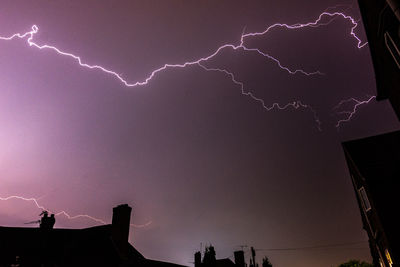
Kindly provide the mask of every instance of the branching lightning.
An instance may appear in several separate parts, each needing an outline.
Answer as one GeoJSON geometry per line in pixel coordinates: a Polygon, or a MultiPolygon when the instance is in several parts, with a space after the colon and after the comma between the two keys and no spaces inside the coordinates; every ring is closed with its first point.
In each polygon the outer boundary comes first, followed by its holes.
{"type": "MultiPolygon", "coordinates": [[[[349,21],[352,25],[349,35],[356,40],[358,49],[366,46],[367,42],[362,42],[360,38],[354,33],[359,23],[354,18],[341,12],[327,12],[332,8],[328,8],[317,17],[314,21],[303,23],[287,24],[277,23],[273,24],[259,32],[254,32],[242,33],[239,40],[239,44],[230,43],[224,44],[215,49],[211,54],[194,60],[176,64],[167,63],[156,69],[151,71],[149,75],[141,80],[130,82],[120,74],[114,71],[100,65],[86,63],[81,57],[73,53],[63,51],[55,46],[47,44],[39,44],[33,39],[39,30],[39,26],[33,25],[30,31],[23,33],[16,33],[8,37],[0,36],[0,40],[7,41],[11,41],[15,39],[24,39],[29,46],[41,50],[48,50],[54,52],[59,55],[72,59],[80,66],[84,68],[100,71],[112,76],[127,87],[145,86],[158,74],[168,69],[179,68],[184,68],[197,65],[205,71],[212,72],[218,72],[229,77],[232,83],[239,86],[242,94],[249,97],[268,111],[275,110],[285,110],[289,108],[298,109],[306,109],[312,112],[318,129],[321,130],[321,123],[316,112],[310,105],[306,104],[299,100],[295,100],[286,104],[273,103],[268,105],[265,100],[258,97],[253,93],[245,89],[244,83],[237,80],[233,72],[226,69],[207,67],[205,63],[218,55],[222,50],[229,49],[236,51],[240,50],[249,53],[255,53],[275,63],[277,67],[291,75],[303,75],[308,76],[325,75],[319,70],[309,72],[302,69],[293,69],[282,64],[279,59],[257,48],[246,46],[245,42],[247,38],[251,38],[265,36],[272,30],[276,28],[282,28],[290,30],[296,30],[304,28],[314,28],[328,25],[337,18],[341,18],[349,21]],[[328,20],[323,20],[328,17],[328,20]]],[[[346,118],[338,121],[336,125],[337,129],[343,123],[350,121],[356,112],[359,106],[369,103],[376,96],[372,96],[367,101],[361,101],[354,98],[343,100],[333,109],[337,110],[345,103],[354,103],[353,109],[349,111],[340,111],[336,114],[346,114],[346,118]]],[[[100,224],[107,224],[104,220],[85,214],[76,215],[72,216],[64,210],[57,212],[52,212],[57,216],[62,215],[71,220],[81,218],[89,219],[100,224]]],[[[38,209],[45,210],[49,210],[40,205],[37,198],[27,198],[15,195],[7,197],[0,197],[1,201],[18,200],[33,202],[38,209]]],[[[134,227],[145,227],[152,223],[151,221],[143,225],[130,224],[134,227]]]]}
{"type": "MultiPolygon", "coordinates": [[[[0,200],[3,201],[15,200],[15,199],[34,203],[34,204],[38,209],[45,210],[49,212],[54,213],[56,217],[57,216],[64,215],[67,219],[72,220],[82,218],[88,219],[95,222],[103,225],[108,224],[103,220],[86,214],[72,215],[71,215],[65,211],[64,210],[56,212],[50,210],[39,204],[38,199],[40,198],[28,198],[20,196],[14,195],[6,197],[0,197],[0,200]]],[[[153,222],[150,221],[144,224],[131,224],[132,227],[140,228],[148,226],[153,222]]]]}
{"type": "Polygon", "coordinates": [[[241,46],[244,42],[244,38],[252,36],[252,37],[264,35],[266,34],[274,28],[279,27],[283,27],[287,29],[293,30],[302,28],[311,27],[318,27],[327,25],[333,21],[331,20],[326,23],[321,23],[323,17],[327,16],[333,18],[338,16],[350,21],[353,26],[350,31],[350,35],[357,40],[357,47],[360,48],[364,47],[368,42],[362,42],[360,38],[356,35],[354,31],[358,27],[358,22],[352,17],[341,12],[332,12],[323,11],[315,21],[310,22],[302,24],[298,23],[290,25],[286,24],[276,23],[270,26],[263,31],[259,32],[243,34],[241,40],[241,46]]]}
{"type": "MultiPolygon", "coordinates": [[[[0,40],[10,41],[16,38],[22,39],[26,39],[29,46],[34,47],[40,50],[51,50],[60,55],[68,57],[73,59],[81,66],[86,68],[99,70],[113,76],[126,86],[129,87],[143,86],[148,84],[157,74],[170,68],[184,68],[189,66],[203,63],[213,58],[223,50],[229,48],[233,50],[237,50],[241,49],[247,52],[254,52],[276,63],[279,68],[292,75],[301,74],[308,76],[317,75],[323,75],[323,73],[319,71],[308,72],[301,69],[290,69],[289,67],[285,66],[276,58],[271,55],[264,52],[257,48],[250,48],[245,45],[245,39],[251,37],[263,36],[270,32],[273,28],[285,28],[291,30],[293,30],[310,27],[318,27],[327,25],[333,21],[337,16],[350,21],[353,26],[350,31],[350,35],[356,39],[358,48],[364,47],[367,43],[362,43],[361,39],[356,35],[354,31],[358,24],[355,19],[341,12],[328,12],[327,9],[319,15],[317,19],[313,21],[305,23],[288,24],[276,23],[267,27],[264,31],[258,32],[243,33],[240,38],[240,44],[237,45],[230,43],[222,45],[209,55],[193,61],[190,61],[179,64],[166,64],[152,71],[149,76],[141,81],[129,82],[116,72],[99,65],[94,65],[83,62],[80,56],[68,52],[62,51],[55,46],[44,44],[41,45],[34,41],[34,36],[38,33],[39,29],[37,25],[33,25],[31,30],[22,34],[18,33],[8,37],[4,37],[0,36],[0,40]],[[331,19],[327,22],[323,22],[323,17],[328,17],[331,19]]],[[[280,109],[285,109],[285,107],[294,106],[292,102],[280,109]]],[[[258,98],[252,97],[252,98],[265,106],[258,98]]],[[[302,106],[300,101],[296,101],[297,106],[302,106]]],[[[273,106],[280,107],[278,103],[274,103],[273,106]]]]}
{"type": "Polygon", "coordinates": [[[316,112],[311,106],[304,104],[300,101],[299,100],[291,102],[288,103],[282,106],[282,105],[278,103],[274,103],[268,107],[264,100],[258,97],[253,93],[249,91],[246,91],[244,87],[244,83],[239,81],[235,78],[234,74],[225,69],[215,68],[209,68],[200,63],[197,64],[202,68],[207,71],[211,71],[218,72],[222,73],[229,77],[233,83],[239,86],[241,90],[241,94],[249,97],[258,102],[262,105],[262,107],[268,111],[270,111],[274,109],[283,110],[287,109],[287,108],[291,107],[295,109],[303,108],[304,109],[308,109],[313,113],[315,122],[317,123],[317,127],[321,132],[321,123],[318,117],[316,112]]]}
{"type": "Polygon", "coordinates": [[[348,110],[336,111],[336,115],[337,114],[343,115],[342,114],[346,115],[344,119],[339,119],[335,126],[337,128],[338,128],[344,123],[351,121],[351,120],[357,111],[360,106],[363,105],[369,104],[372,99],[376,99],[376,96],[369,96],[367,100],[360,100],[353,98],[346,99],[339,102],[333,109],[333,110],[337,110],[341,108],[345,103],[354,103],[354,105],[351,110],[348,110]]]}

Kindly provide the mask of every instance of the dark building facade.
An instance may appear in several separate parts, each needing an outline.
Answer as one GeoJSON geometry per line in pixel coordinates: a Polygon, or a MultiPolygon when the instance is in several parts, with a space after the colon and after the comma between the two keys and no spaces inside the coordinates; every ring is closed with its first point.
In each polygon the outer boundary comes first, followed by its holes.
{"type": "Polygon", "coordinates": [[[375,75],[377,91],[377,100],[381,100],[388,99],[390,102],[398,118],[400,119],[400,0],[358,0],[358,2],[370,49],[375,75]]]}
{"type": "MultiPolygon", "coordinates": [[[[400,221],[397,214],[399,201],[400,177],[400,132],[393,132],[342,143],[347,163],[351,176],[361,214],[363,226],[368,235],[371,254],[376,267],[400,267],[400,221]]],[[[400,121],[400,0],[358,0],[358,2],[370,49],[377,87],[377,100],[389,100],[400,121]]]]}
{"type": "Polygon", "coordinates": [[[81,229],[65,229],[33,228],[7,227],[0,227],[0,267],[20,266],[21,267],[68,267],[72,266],[121,267],[125,266],[146,267],[182,267],[182,266],[170,263],[151,260],[147,259],[134,248],[128,241],[130,226],[131,208],[127,204],[117,206],[113,210],[112,224],[81,229]]]}
{"type": "Polygon", "coordinates": [[[368,234],[371,253],[375,266],[388,267],[400,267],[400,218],[398,215],[400,200],[400,131],[398,131],[346,142],[342,144],[361,213],[363,227],[368,234]]]}

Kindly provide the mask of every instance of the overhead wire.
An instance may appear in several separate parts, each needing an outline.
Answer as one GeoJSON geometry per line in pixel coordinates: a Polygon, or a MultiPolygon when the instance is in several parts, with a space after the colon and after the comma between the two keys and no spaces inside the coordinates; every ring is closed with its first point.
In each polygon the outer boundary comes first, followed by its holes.
{"type": "Polygon", "coordinates": [[[285,251],[304,250],[322,249],[335,248],[344,247],[353,245],[364,244],[369,242],[367,241],[356,241],[358,242],[353,242],[339,243],[323,245],[310,246],[298,247],[291,247],[271,248],[255,248],[256,251],[285,251]]]}

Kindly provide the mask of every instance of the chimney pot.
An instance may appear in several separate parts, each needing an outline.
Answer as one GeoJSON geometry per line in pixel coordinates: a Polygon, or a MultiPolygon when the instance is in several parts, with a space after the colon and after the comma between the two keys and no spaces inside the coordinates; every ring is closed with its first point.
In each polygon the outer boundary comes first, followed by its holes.
{"type": "Polygon", "coordinates": [[[126,254],[128,247],[128,242],[130,226],[130,220],[132,208],[127,204],[122,204],[113,208],[113,212],[111,232],[112,238],[119,250],[122,254],[126,254]]]}
{"type": "Polygon", "coordinates": [[[240,251],[235,251],[234,254],[235,265],[238,267],[245,267],[244,253],[243,250],[238,250],[240,251]]]}
{"type": "Polygon", "coordinates": [[[201,265],[201,252],[199,251],[194,254],[195,262],[195,267],[200,267],[201,265]]]}

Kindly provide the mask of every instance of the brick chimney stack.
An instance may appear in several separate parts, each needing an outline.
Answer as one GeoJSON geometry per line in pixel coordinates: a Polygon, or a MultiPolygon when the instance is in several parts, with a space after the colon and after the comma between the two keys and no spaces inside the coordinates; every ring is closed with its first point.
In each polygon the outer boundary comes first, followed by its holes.
{"type": "Polygon", "coordinates": [[[235,265],[238,267],[245,267],[244,251],[242,250],[238,251],[235,251],[234,254],[235,265]]]}
{"type": "Polygon", "coordinates": [[[112,226],[111,231],[112,239],[117,247],[119,251],[122,255],[127,255],[128,249],[128,242],[130,226],[130,220],[132,208],[126,204],[123,204],[113,208],[112,226]]]}
{"type": "Polygon", "coordinates": [[[195,267],[201,267],[201,252],[199,251],[194,254],[195,262],[195,267]]]}

